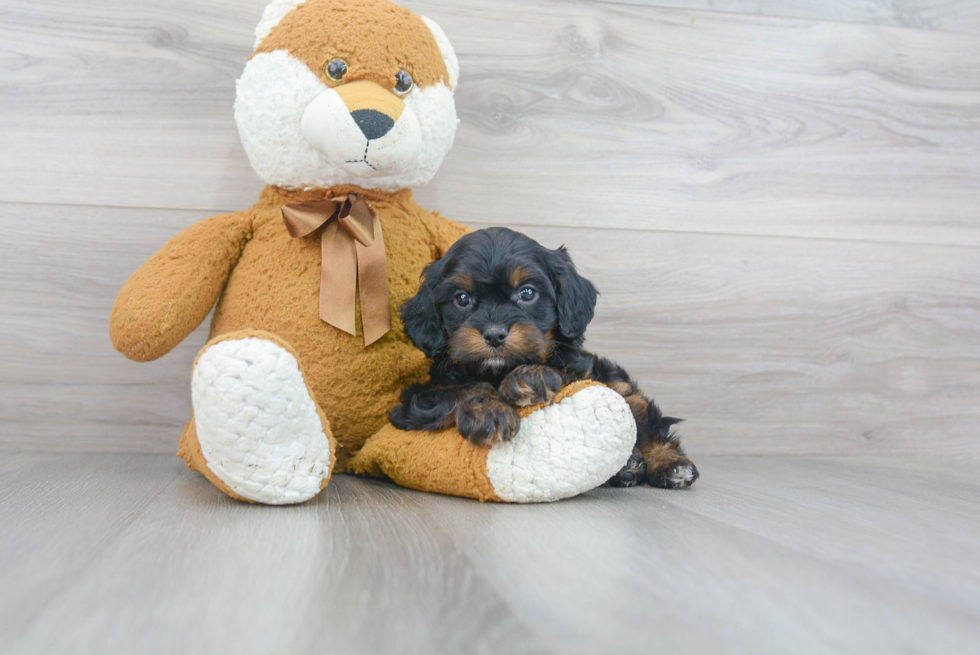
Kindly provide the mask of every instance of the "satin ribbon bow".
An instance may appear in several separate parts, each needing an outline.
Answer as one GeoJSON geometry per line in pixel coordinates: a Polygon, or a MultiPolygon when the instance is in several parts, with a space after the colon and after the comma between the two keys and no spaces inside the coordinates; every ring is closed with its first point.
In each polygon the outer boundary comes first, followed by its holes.
{"type": "Polygon", "coordinates": [[[365,347],[378,340],[392,328],[391,320],[386,255],[380,221],[366,201],[360,195],[348,194],[325,200],[282,206],[281,210],[287,231],[294,238],[304,237],[321,228],[320,319],[352,335],[356,335],[355,296],[359,288],[361,315],[365,347]]]}

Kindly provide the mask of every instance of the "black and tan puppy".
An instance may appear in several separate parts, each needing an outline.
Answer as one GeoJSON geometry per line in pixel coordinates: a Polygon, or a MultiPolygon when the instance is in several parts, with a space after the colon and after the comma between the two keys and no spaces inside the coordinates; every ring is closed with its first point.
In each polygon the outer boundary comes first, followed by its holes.
{"type": "Polygon", "coordinates": [[[644,480],[654,486],[668,488],[689,487],[698,477],[697,468],[684,454],[671,427],[680,420],[663,416],[652,400],[643,395],[627,372],[615,363],[582,350],[586,328],[593,317],[598,293],[592,284],[578,274],[565,248],[550,251],[525,235],[503,228],[493,228],[470,233],[456,242],[442,258],[425,267],[420,291],[402,306],[402,316],[408,337],[432,360],[429,382],[408,387],[389,417],[396,427],[407,430],[438,430],[456,425],[461,434],[475,444],[488,445],[511,439],[518,431],[520,419],[514,407],[549,402],[566,382],[587,379],[602,382],[621,394],[630,406],[637,425],[636,449],[626,466],[609,483],[615,486],[632,486],[644,480]]]}

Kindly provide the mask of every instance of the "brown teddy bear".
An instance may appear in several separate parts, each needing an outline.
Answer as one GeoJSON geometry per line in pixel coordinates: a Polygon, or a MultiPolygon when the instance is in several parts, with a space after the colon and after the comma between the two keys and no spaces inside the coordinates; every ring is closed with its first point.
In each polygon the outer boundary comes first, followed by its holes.
{"type": "Polygon", "coordinates": [[[195,329],[216,303],[210,339],[195,360],[192,381],[193,416],[182,434],[178,455],[234,499],[273,504],[303,502],[320,492],[334,471],[389,477],[404,486],[488,500],[518,502],[558,500],[598,486],[620,469],[631,454],[636,428],[627,405],[616,393],[598,384],[580,383],[564,390],[549,406],[523,409],[521,430],[513,440],[486,450],[471,445],[455,431],[400,433],[385,419],[401,388],[425,375],[426,360],[404,335],[397,309],[416,292],[423,267],[443,254],[468,229],[415,204],[410,188],[430,181],[453,143],[457,121],[453,96],[459,72],[456,56],[443,31],[433,22],[384,0],[278,0],[267,7],[257,28],[255,50],[237,84],[235,117],[250,164],[267,184],[253,208],[207,219],[179,233],[137,270],[122,289],[111,312],[110,333],[114,346],[131,360],[148,361],[163,356],[195,329]]]}

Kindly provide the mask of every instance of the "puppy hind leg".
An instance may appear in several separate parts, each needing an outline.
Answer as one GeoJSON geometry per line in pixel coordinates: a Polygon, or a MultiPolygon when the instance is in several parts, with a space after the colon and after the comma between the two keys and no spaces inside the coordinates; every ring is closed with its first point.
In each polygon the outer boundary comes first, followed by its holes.
{"type": "Polygon", "coordinates": [[[646,464],[646,482],[652,486],[666,489],[685,488],[690,486],[699,478],[699,471],[692,461],[686,456],[680,445],[679,438],[672,430],[673,426],[682,420],[663,416],[659,409],[653,402],[648,402],[646,430],[641,430],[638,445],[646,464]]]}
{"type": "MultiPolygon", "coordinates": [[[[655,403],[644,396],[636,387],[635,382],[620,379],[606,384],[624,397],[634,416],[637,426],[637,446],[627,465],[607,483],[613,487],[631,487],[644,480],[652,486],[671,489],[689,487],[700,476],[697,467],[686,457],[672,428],[680,419],[664,417],[655,403]]],[[[620,368],[619,377],[629,377],[620,368]]]]}
{"type": "Polygon", "coordinates": [[[614,476],[606,482],[606,486],[618,488],[626,488],[635,486],[643,482],[646,477],[646,465],[643,454],[639,449],[634,447],[632,454],[624,467],[614,476]]]}
{"type": "MultiPolygon", "coordinates": [[[[637,445],[651,441],[647,429],[649,402],[642,394],[638,392],[626,373],[620,369],[616,378],[605,384],[618,393],[626,400],[637,426],[637,445]]],[[[634,447],[632,454],[624,467],[605,484],[610,487],[626,488],[635,486],[643,482],[647,476],[647,465],[643,454],[639,447],[634,447]]]]}

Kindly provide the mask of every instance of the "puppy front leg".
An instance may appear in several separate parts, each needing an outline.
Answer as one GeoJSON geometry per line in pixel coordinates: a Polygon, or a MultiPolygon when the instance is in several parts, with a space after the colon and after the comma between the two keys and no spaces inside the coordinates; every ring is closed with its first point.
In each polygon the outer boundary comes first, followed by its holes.
{"type": "Polygon", "coordinates": [[[562,386],[562,376],[558,371],[548,365],[523,365],[515,368],[504,378],[499,387],[499,393],[507,401],[515,406],[522,407],[551,402],[562,386]]]}
{"type": "Polygon", "coordinates": [[[501,398],[496,389],[488,383],[481,383],[471,387],[461,395],[455,409],[455,417],[457,428],[462,436],[477,446],[491,446],[501,442],[510,441],[519,431],[520,418],[515,409],[501,398]]]}
{"type": "Polygon", "coordinates": [[[430,382],[412,384],[402,392],[399,403],[389,413],[389,419],[397,429],[409,431],[415,430],[428,431],[436,431],[452,427],[456,420],[455,415],[456,409],[464,394],[468,393],[473,385],[461,385],[451,386],[439,385],[430,382]]]}
{"type": "Polygon", "coordinates": [[[504,401],[490,383],[480,383],[450,386],[417,383],[410,386],[402,394],[399,404],[388,413],[391,423],[400,430],[436,431],[448,428],[455,424],[461,435],[475,445],[486,446],[509,440],[518,432],[520,419],[515,409],[504,401]]]}

